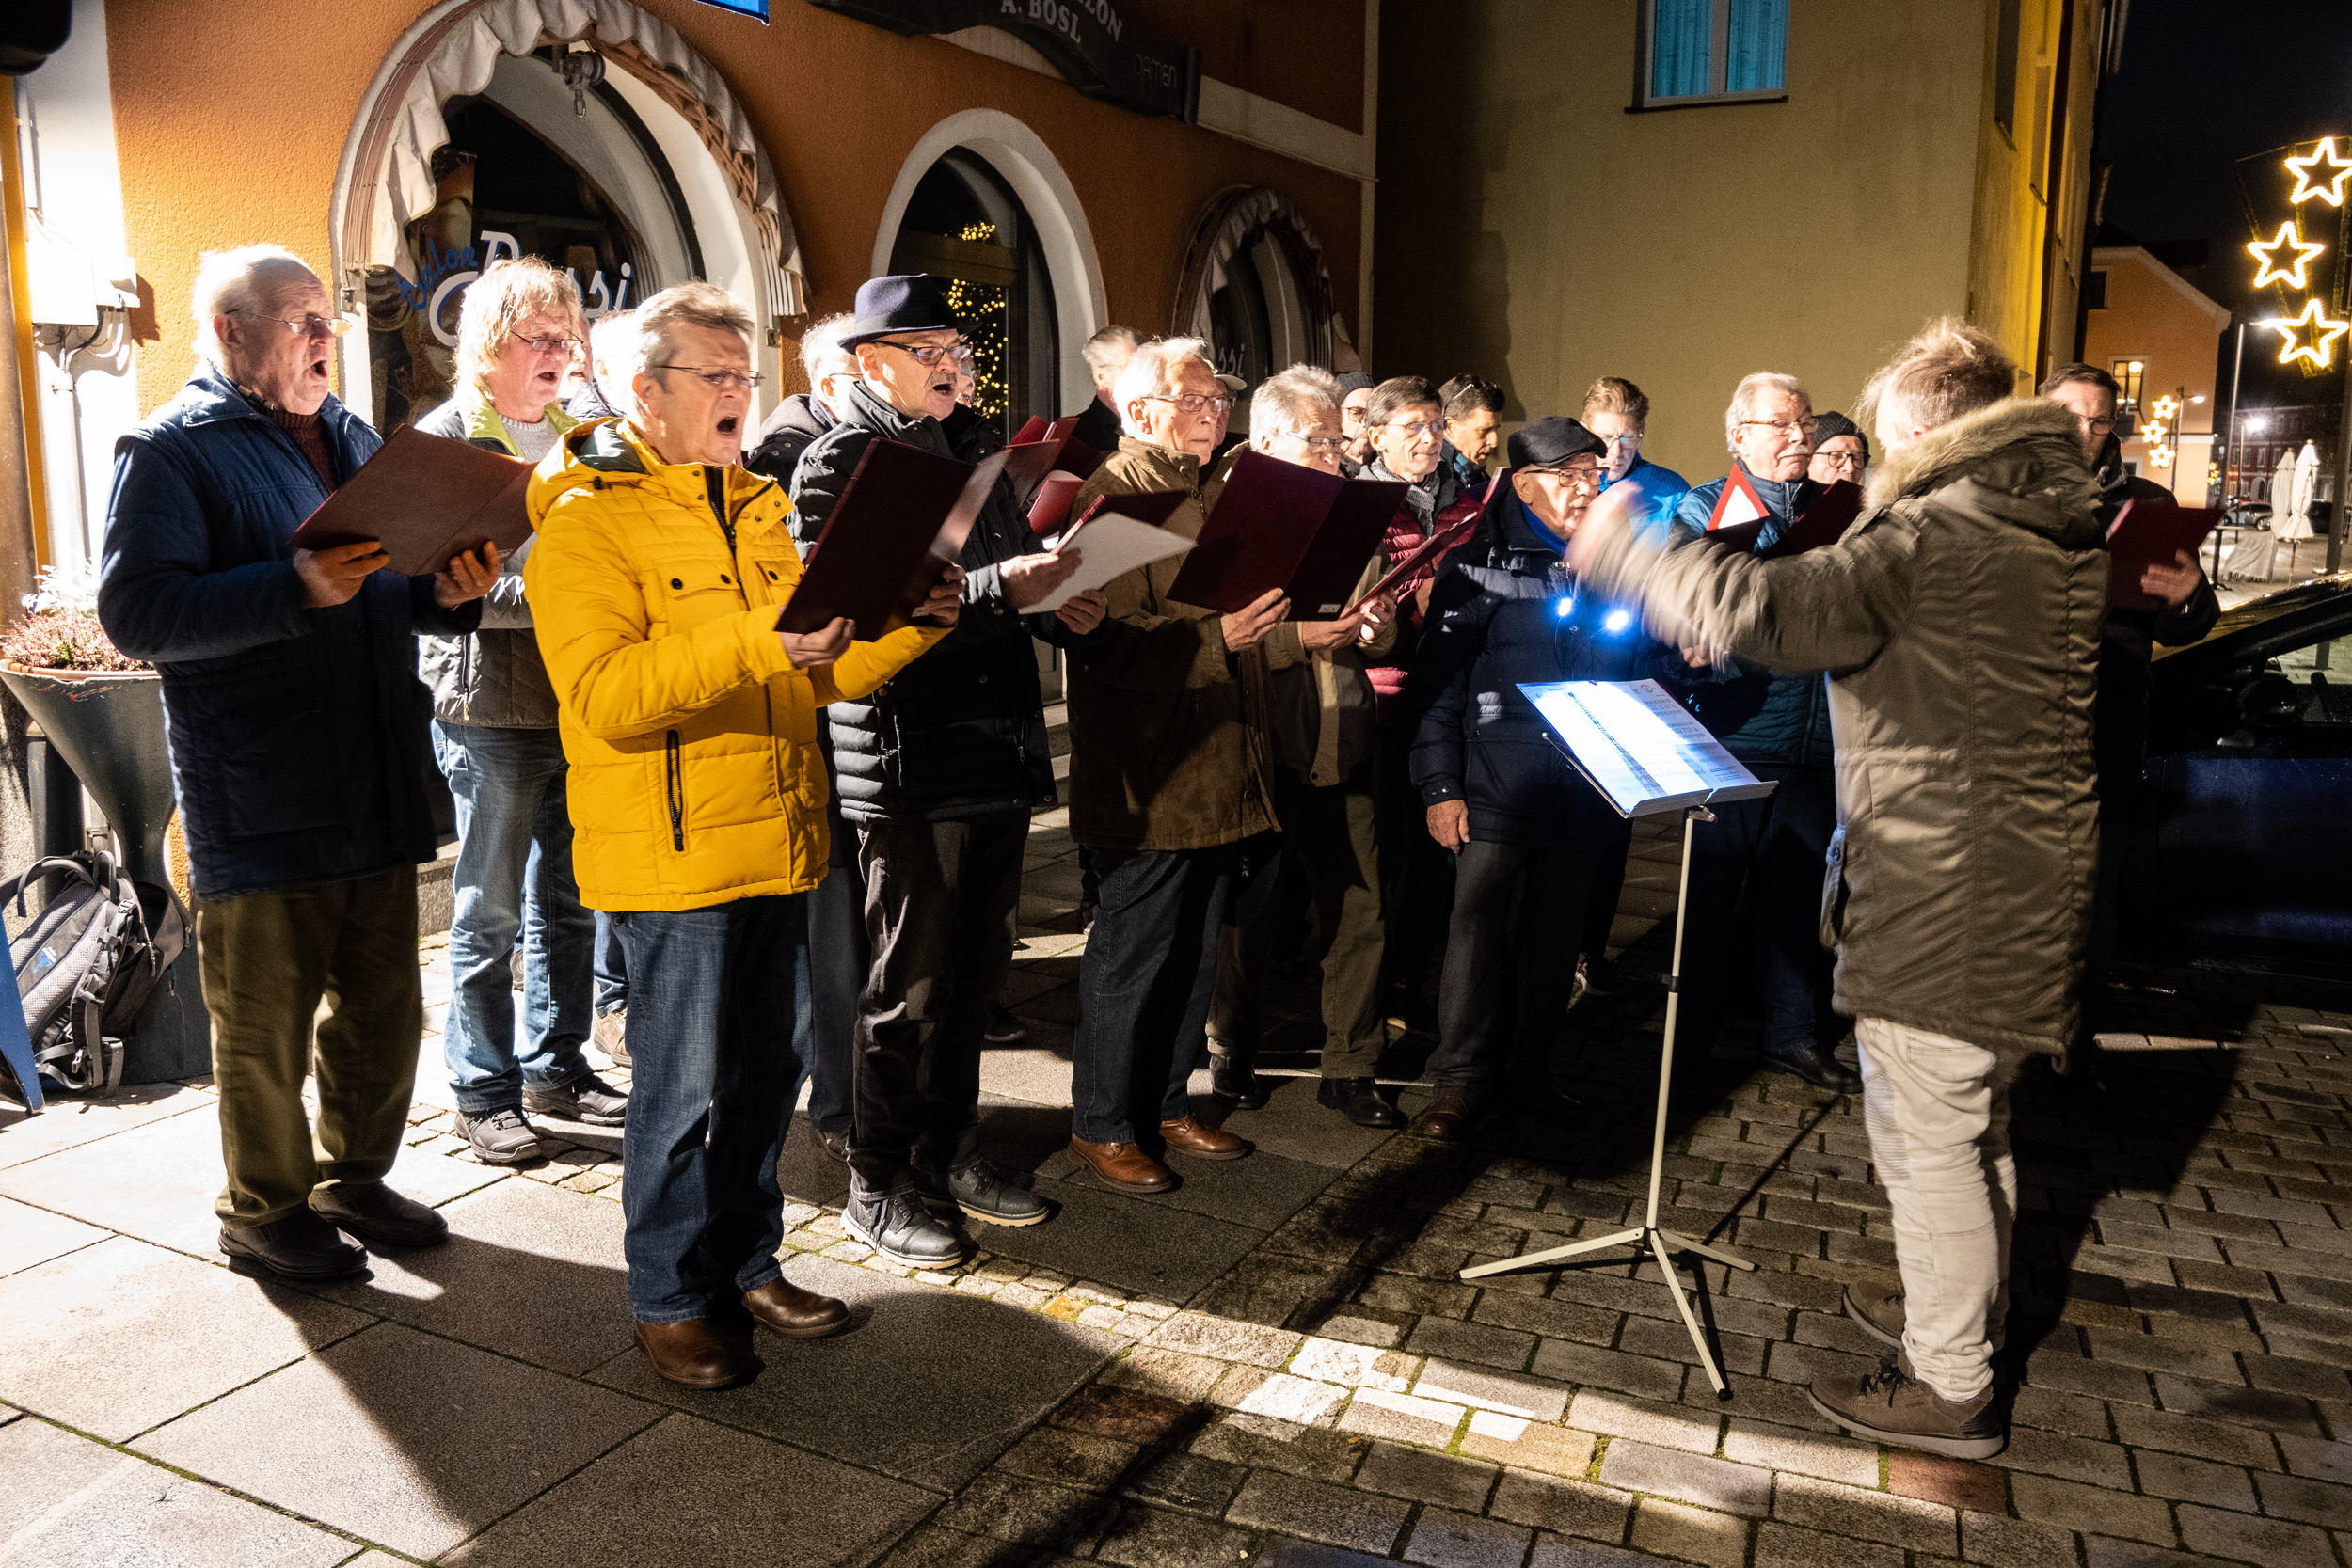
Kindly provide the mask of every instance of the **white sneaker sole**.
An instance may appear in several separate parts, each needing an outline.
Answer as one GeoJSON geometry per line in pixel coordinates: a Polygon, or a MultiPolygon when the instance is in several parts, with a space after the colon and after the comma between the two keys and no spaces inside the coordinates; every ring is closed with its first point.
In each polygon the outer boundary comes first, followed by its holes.
{"type": "Polygon", "coordinates": [[[2002,1452],[2009,1443],[2006,1433],[1994,1437],[1975,1439],[1940,1437],[1873,1427],[1829,1406],[1807,1388],[1806,1400],[1820,1415],[1856,1435],[1894,1447],[1906,1448],[1958,1459],[1976,1460],[1989,1459],[2002,1452]]]}
{"type": "Polygon", "coordinates": [[[925,1194],[922,1200],[934,1216],[943,1218],[951,1213],[960,1213],[978,1222],[995,1227],[1013,1228],[1026,1227],[1041,1224],[1051,1217],[1051,1209],[1044,1209],[1033,1215],[1018,1217],[990,1212],[951,1199],[925,1194]]]}

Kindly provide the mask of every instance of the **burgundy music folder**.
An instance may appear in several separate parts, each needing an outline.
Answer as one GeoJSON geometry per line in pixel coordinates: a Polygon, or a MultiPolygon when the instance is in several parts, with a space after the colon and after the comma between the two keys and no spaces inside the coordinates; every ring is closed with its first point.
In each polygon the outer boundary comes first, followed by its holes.
{"type": "Polygon", "coordinates": [[[1072,416],[1048,423],[1034,416],[1003,450],[1008,453],[1006,476],[1012,481],[1024,507],[1033,504],[1051,474],[1065,473],[1083,483],[1103,463],[1103,456],[1073,436],[1078,417],[1072,416]]]}
{"type": "Polygon", "coordinates": [[[531,463],[404,425],[297,528],[290,541],[295,548],[314,551],[368,540],[379,541],[390,557],[389,569],[413,577],[444,570],[452,557],[495,543],[503,557],[520,547],[533,532],[525,503],[531,463]]]}
{"type": "Polygon", "coordinates": [[[1292,620],[1330,620],[1343,614],[1365,562],[1378,546],[1408,486],[1399,482],[1347,480],[1246,450],[1235,459],[1216,504],[1168,593],[1179,601],[1232,614],[1274,588],[1283,589],[1290,596],[1292,620]]]}
{"type": "Polygon", "coordinates": [[[912,612],[947,566],[955,562],[1004,466],[1002,451],[975,467],[901,443],[878,439],[868,443],[818,537],[800,583],[777,618],[778,630],[798,635],[818,631],[838,616],[851,619],[856,640],[871,641],[882,636],[892,618],[912,612]]]}
{"type": "Polygon", "coordinates": [[[2140,575],[2150,564],[2177,565],[2176,556],[2185,550],[2194,562],[2201,545],[2224,516],[2219,510],[2184,508],[2160,502],[2126,501],[2108,531],[2107,546],[2110,558],[2109,603],[2114,607],[2151,610],[2165,609],[2165,601],[2139,589],[2140,575]]]}

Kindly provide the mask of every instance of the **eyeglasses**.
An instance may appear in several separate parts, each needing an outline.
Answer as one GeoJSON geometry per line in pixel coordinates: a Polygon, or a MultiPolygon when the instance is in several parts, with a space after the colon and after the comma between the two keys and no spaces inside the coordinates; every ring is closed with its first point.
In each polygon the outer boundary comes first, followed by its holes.
{"type": "Polygon", "coordinates": [[[764,373],[740,372],[730,369],[710,370],[675,364],[647,364],[647,370],[675,370],[690,374],[722,391],[738,385],[748,390],[759,388],[766,379],[764,373]]]}
{"type": "Polygon", "coordinates": [[[924,368],[937,367],[946,356],[954,356],[960,360],[970,354],[972,345],[961,340],[953,343],[942,345],[917,346],[885,339],[868,340],[877,346],[887,346],[908,353],[924,368]]]}
{"type": "Polygon", "coordinates": [[[2116,427],[2116,422],[2112,418],[2105,419],[2084,419],[2077,416],[2077,423],[2091,434],[2105,436],[2112,433],[2116,427]]]}
{"type": "Polygon", "coordinates": [[[1561,467],[1533,467],[1526,470],[1535,478],[1559,480],[1573,484],[1593,484],[1597,483],[1598,469],[1594,466],[1561,467]]]}
{"type": "Polygon", "coordinates": [[[1345,436],[1334,436],[1292,432],[1287,433],[1290,438],[1298,442],[1311,451],[1342,454],[1350,443],[1345,436]]]}
{"type": "Polygon", "coordinates": [[[1865,467],[1866,459],[1859,453],[1820,451],[1816,453],[1815,460],[1834,468],[1858,473],[1865,467]]]}
{"type": "Polygon", "coordinates": [[[1613,449],[1625,446],[1638,446],[1644,438],[1644,432],[1635,431],[1620,435],[1598,435],[1597,438],[1613,449]]]}
{"type": "Polygon", "coordinates": [[[1417,420],[1403,422],[1391,420],[1382,427],[1399,432],[1409,439],[1417,440],[1426,436],[1443,436],[1443,421],[1430,421],[1417,420]]]}
{"type": "Polygon", "coordinates": [[[1810,416],[1796,421],[1781,420],[1740,420],[1740,427],[1761,426],[1772,429],[1779,438],[1785,440],[1792,435],[1800,435],[1808,442],[1813,438],[1818,427],[1818,420],[1810,416]]]}
{"type": "Polygon", "coordinates": [[[338,338],[351,330],[351,324],[345,320],[310,313],[295,318],[281,318],[263,315],[257,311],[239,310],[231,313],[249,315],[257,320],[276,322],[294,335],[304,338],[338,338]]]}
{"type": "Polygon", "coordinates": [[[541,355],[563,355],[568,356],[580,348],[580,340],[568,336],[551,335],[534,338],[515,334],[511,341],[521,344],[541,355]]]}
{"type": "Polygon", "coordinates": [[[1231,405],[1231,399],[1221,394],[1184,393],[1180,395],[1149,395],[1141,401],[1159,401],[1173,403],[1183,414],[1195,415],[1208,408],[1223,414],[1231,405]]]}

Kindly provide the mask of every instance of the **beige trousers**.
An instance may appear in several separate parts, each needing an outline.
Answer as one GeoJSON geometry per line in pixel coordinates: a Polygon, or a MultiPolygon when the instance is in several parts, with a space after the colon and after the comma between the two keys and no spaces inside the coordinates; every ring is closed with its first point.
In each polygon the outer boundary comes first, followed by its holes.
{"type": "Polygon", "coordinates": [[[1967,1402],[1987,1388],[2007,1313],[2010,1240],[2017,1205],[2017,1177],[2009,1139],[2010,1088],[2023,1057],[1881,1019],[1860,1018],[1854,1028],[1864,1081],[1864,1112],[1878,1178],[1890,1197],[1898,1261],[1905,1293],[1904,1347],[1915,1376],[1947,1401],[1967,1402]]]}

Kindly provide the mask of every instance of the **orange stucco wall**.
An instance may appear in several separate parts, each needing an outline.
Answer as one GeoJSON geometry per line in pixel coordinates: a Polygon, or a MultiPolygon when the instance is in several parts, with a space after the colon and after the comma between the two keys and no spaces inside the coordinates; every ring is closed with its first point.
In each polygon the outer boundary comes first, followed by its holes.
{"type": "Polygon", "coordinates": [[[2112,247],[2094,251],[2092,268],[2106,275],[2104,308],[2088,310],[2084,338],[2084,361],[2106,368],[2120,357],[2143,362],[2143,403],[2152,405],[2160,397],[2177,393],[2183,398],[2181,459],[2169,471],[2153,468],[2148,447],[2133,430],[2122,430],[2123,454],[2143,474],[2171,487],[2197,505],[2203,503],[2215,395],[2219,336],[2227,325],[2191,296],[2194,292],[2159,261],[2141,248],[2112,247]]]}
{"type": "MultiPolygon", "coordinates": [[[[939,119],[973,106],[998,109],[1024,120],[1057,155],[1090,220],[1111,317],[1150,332],[1168,326],[1186,240],[1204,205],[1226,187],[1268,184],[1298,201],[1319,230],[1340,315],[1356,328],[1360,189],[1355,181],[1170,119],[1153,119],[1086,98],[1060,82],[930,39],[907,39],[789,0],[775,0],[771,26],[687,0],[647,0],[644,8],[671,24],[719,68],[765,144],[801,245],[814,311],[846,309],[866,276],[886,197],[912,146],[939,119]]],[[[407,3],[344,5],[326,25],[317,7],[294,0],[119,0],[107,8],[116,125],[131,248],[153,294],[158,339],[140,344],[140,404],[151,409],[177,390],[190,361],[189,285],[199,252],[269,239],[326,268],[332,183],[361,98],[390,47],[424,8],[407,3]],[[288,39],[300,39],[298,62],[283,61],[288,39]]],[[[1258,49],[1308,23],[1324,41],[1322,63],[1299,81],[1320,84],[1332,119],[1352,127],[1360,117],[1360,9],[1338,0],[1279,8],[1250,0],[1188,0],[1182,6],[1136,6],[1157,30],[1234,51],[1246,22],[1258,49]],[[1358,71],[1351,96],[1334,87],[1343,66],[1358,71]],[[1258,12],[1284,18],[1280,28],[1259,26],[1258,12]]]]}

